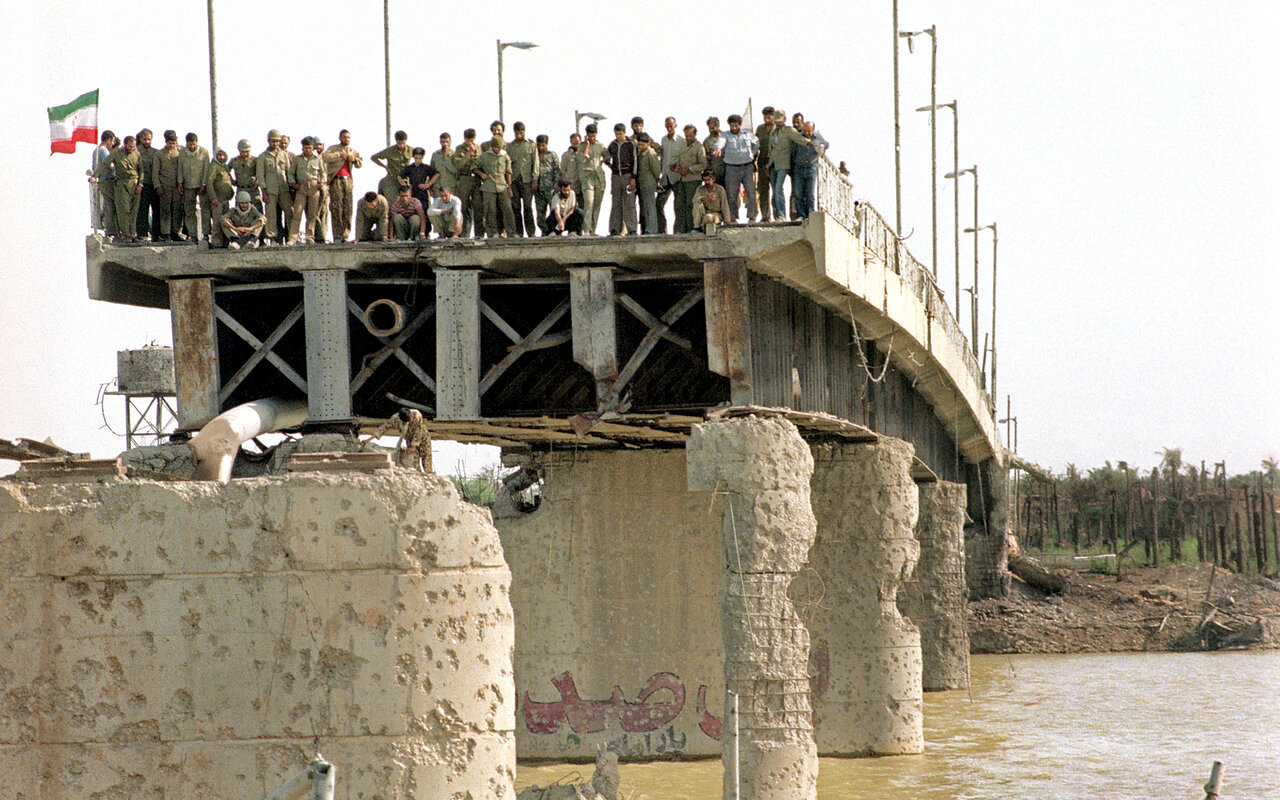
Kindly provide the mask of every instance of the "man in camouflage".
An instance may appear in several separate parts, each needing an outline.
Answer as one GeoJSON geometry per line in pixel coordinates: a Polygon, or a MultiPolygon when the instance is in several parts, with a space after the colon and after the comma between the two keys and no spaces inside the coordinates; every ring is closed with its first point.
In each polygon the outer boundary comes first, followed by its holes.
{"type": "Polygon", "coordinates": [[[398,434],[394,458],[398,466],[406,466],[405,462],[407,457],[408,466],[416,467],[419,471],[429,474],[433,474],[431,443],[430,435],[420,411],[416,409],[404,408],[387,420],[369,439],[365,440],[365,445],[393,431],[398,434]]]}

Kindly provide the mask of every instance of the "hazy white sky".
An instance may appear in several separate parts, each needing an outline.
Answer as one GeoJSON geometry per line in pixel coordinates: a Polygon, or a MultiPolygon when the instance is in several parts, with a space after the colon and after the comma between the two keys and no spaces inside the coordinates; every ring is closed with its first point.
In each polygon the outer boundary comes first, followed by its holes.
{"type": "MultiPolygon", "coordinates": [[[[901,0],[900,28],[939,27],[938,101],[959,100],[961,167],[980,166],[980,222],[1000,225],[999,392],[1012,395],[1022,454],[1054,468],[1122,459],[1151,466],[1162,447],[1182,447],[1189,462],[1225,460],[1234,473],[1280,453],[1280,331],[1275,243],[1280,237],[1280,53],[1266,41],[1280,25],[1280,3],[1082,0],[932,2],[901,0]]],[[[606,113],[608,125],[641,113],[655,130],[667,113],[694,122],[768,104],[805,112],[832,143],[832,158],[847,161],[860,194],[893,220],[891,8],[889,0],[781,4],[757,1],[728,4],[581,2],[467,4],[391,0],[393,125],[430,150],[441,130],[484,129],[497,114],[495,40],[531,40],[540,48],[506,52],[506,114],[564,149],[575,109],[606,113]]],[[[114,376],[116,351],[171,340],[167,313],[89,301],[85,286],[89,146],[72,156],[49,156],[46,108],[100,88],[100,123],[122,135],[146,127],[210,135],[205,2],[174,0],[146,11],[50,0],[8,7],[0,58],[9,168],[0,189],[0,438],[51,438],[64,447],[108,457],[123,448],[94,405],[97,388],[114,376]]],[[[258,152],[270,127],[332,141],[345,126],[366,156],[384,145],[382,4],[373,0],[297,4],[215,0],[221,147],[247,136],[258,152]]],[[[913,55],[902,47],[904,224],[913,253],[927,263],[930,249],[928,116],[912,110],[929,102],[929,40],[921,38],[913,55]]],[[[940,180],[940,284],[953,285],[951,185],[940,180]]],[[[990,330],[990,237],[983,234],[980,338],[990,330]]],[[[940,173],[951,169],[951,118],[939,116],[940,173]]],[[[972,283],[972,239],[961,239],[962,285],[972,283]]],[[[972,183],[963,179],[960,224],[972,225],[972,183]]],[[[367,166],[357,177],[357,191],[373,188],[380,171],[367,166]]],[[[117,398],[105,411],[118,430],[124,417],[117,398]]]]}

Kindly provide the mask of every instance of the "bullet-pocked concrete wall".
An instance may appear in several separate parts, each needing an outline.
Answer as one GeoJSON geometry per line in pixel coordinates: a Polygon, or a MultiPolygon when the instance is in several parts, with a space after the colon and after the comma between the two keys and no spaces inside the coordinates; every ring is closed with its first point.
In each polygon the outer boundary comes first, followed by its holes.
{"type": "Polygon", "coordinates": [[[105,484],[0,485],[0,795],[18,800],[199,797],[203,800],[241,800],[268,795],[305,765],[317,750],[336,767],[338,800],[513,797],[514,750],[513,623],[503,549],[485,511],[461,502],[447,480],[407,473],[371,475],[347,473],[236,481],[229,485],[116,480],[105,484]]]}
{"type": "Polygon", "coordinates": [[[914,450],[909,443],[885,437],[877,444],[820,443],[813,446],[812,504],[817,521],[817,537],[809,556],[812,569],[803,571],[792,585],[792,593],[811,634],[817,745],[822,755],[879,755],[919,753],[923,748],[920,633],[914,624],[900,615],[895,601],[899,588],[910,576],[920,553],[915,531],[918,513],[918,492],[910,473],[914,450]]]}
{"type": "Polygon", "coordinates": [[[920,543],[920,555],[913,578],[898,594],[899,609],[920,628],[922,659],[922,686],[925,691],[933,691],[968,688],[969,682],[969,640],[966,623],[967,601],[964,530],[966,497],[966,487],[962,484],[938,481],[919,484],[919,517],[917,525],[917,537],[920,543]]]}
{"type": "Polygon", "coordinates": [[[561,452],[542,455],[536,462],[544,477],[541,504],[534,512],[501,516],[495,521],[512,571],[512,600],[516,622],[515,675],[517,692],[516,737],[519,758],[594,760],[600,743],[614,748],[623,759],[668,758],[678,755],[719,755],[724,684],[720,613],[722,559],[719,506],[709,492],[688,492],[684,448],[665,450],[561,452]]]}

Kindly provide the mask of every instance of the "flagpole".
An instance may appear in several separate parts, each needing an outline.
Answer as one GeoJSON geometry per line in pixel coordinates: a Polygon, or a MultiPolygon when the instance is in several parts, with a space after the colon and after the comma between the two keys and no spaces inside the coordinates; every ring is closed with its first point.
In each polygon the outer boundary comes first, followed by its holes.
{"type": "Polygon", "coordinates": [[[218,124],[216,90],[216,69],[214,23],[213,0],[207,0],[207,13],[210,84],[212,151],[216,154],[218,143],[218,124]]]}

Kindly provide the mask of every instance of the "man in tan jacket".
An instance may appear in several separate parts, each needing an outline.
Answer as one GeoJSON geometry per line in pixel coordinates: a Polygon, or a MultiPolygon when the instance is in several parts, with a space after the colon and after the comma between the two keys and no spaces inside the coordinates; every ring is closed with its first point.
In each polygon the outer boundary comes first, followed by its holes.
{"type": "Polygon", "coordinates": [[[329,206],[334,242],[346,242],[350,238],[353,212],[353,170],[362,167],[363,160],[359,152],[350,146],[351,136],[347,129],[339,132],[339,143],[331,146],[325,150],[322,157],[326,168],[329,191],[329,206]]]}

